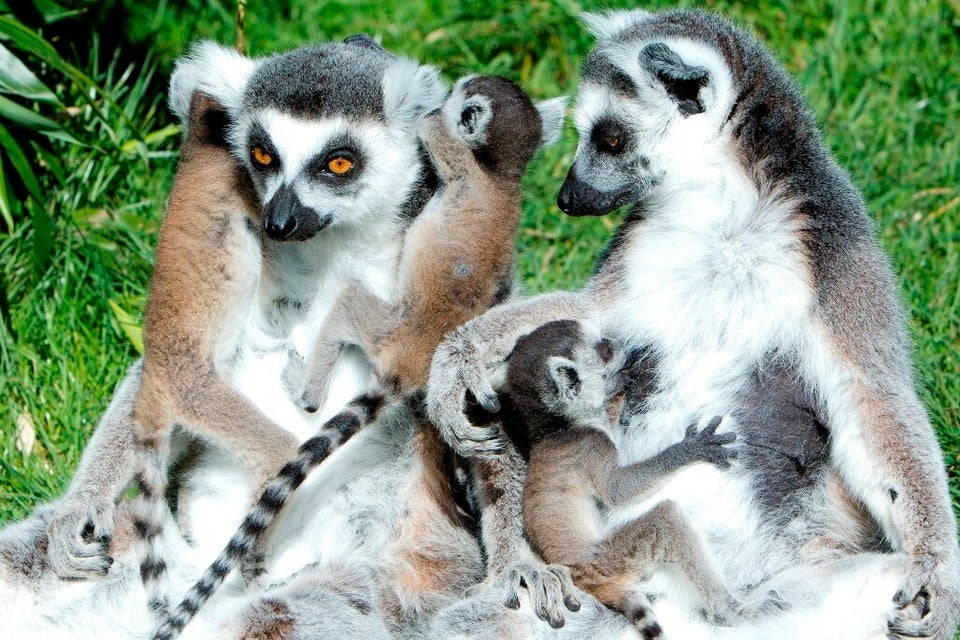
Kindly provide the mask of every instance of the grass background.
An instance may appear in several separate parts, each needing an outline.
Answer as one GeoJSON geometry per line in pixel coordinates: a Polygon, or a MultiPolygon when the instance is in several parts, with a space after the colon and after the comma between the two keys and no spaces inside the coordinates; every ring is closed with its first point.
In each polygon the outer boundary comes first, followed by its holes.
{"type": "MultiPolygon", "coordinates": [[[[103,105],[110,123],[91,120],[87,126],[103,128],[102,136],[125,135],[125,117],[148,134],[143,141],[102,149],[63,145],[62,184],[47,182],[53,228],[36,228],[26,220],[0,241],[0,524],[25,515],[37,502],[55,497],[65,489],[84,445],[127,365],[138,355],[135,338],[151,266],[153,245],[176,157],[176,137],[162,91],[173,60],[198,36],[234,42],[234,3],[188,0],[147,5],[130,0],[116,0],[126,23],[101,26],[104,38],[77,56],[86,61],[84,70],[109,89],[118,104],[103,105]],[[31,248],[40,233],[52,239],[51,258],[40,267],[31,248]],[[114,52],[108,29],[124,29],[124,49],[114,52]]],[[[801,0],[766,3],[762,8],[721,1],[698,5],[724,13],[764,40],[800,83],[834,153],[864,192],[899,277],[915,340],[919,388],[942,443],[955,507],[960,503],[960,256],[960,0],[907,2],[801,0]]],[[[338,39],[362,31],[379,38],[387,48],[439,66],[450,81],[469,72],[498,73],[516,80],[540,99],[575,92],[578,64],[592,43],[576,16],[580,11],[633,5],[619,1],[399,0],[389,3],[288,0],[283,2],[249,1],[245,33],[250,54],[264,54],[319,40],[338,39]]],[[[575,137],[569,126],[562,143],[540,155],[525,179],[524,223],[519,238],[521,272],[530,292],[577,287],[589,277],[594,259],[619,219],[568,219],[554,205],[556,193],[573,156],[575,137]]]]}

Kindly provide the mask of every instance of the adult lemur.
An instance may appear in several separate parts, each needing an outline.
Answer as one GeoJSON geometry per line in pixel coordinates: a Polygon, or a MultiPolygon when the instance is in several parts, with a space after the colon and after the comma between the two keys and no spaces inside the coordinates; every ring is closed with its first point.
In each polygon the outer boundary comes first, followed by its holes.
{"type": "MultiPolygon", "coordinates": [[[[557,140],[563,120],[563,98],[535,105],[515,84],[498,76],[470,77],[459,82],[441,111],[423,119],[418,129],[442,186],[406,232],[399,270],[400,298],[396,303],[387,303],[357,283],[347,287],[337,300],[320,334],[303,395],[309,411],[324,403],[327,382],[343,343],[358,344],[373,362],[379,387],[358,397],[301,446],[297,456],[286,465],[222,552],[154,637],[165,640],[175,637],[263,535],[306,475],[359,431],[376,420],[386,406],[419,394],[426,384],[427,370],[433,351],[446,334],[499,301],[498,297],[514,276],[514,236],[520,220],[520,179],[539,145],[557,140]]],[[[334,163],[342,180],[352,178],[357,156],[341,152],[334,163]]]]}
{"type": "MultiPolygon", "coordinates": [[[[318,45],[255,61],[206,43],[178,63],[171,85],[171,105],[183,122],[194,94],[203,93],[225,108],[229,149],[252,178],[257,206],[264,210],[259,235],[262,260],[255,292],[248,307],[233,316],[240,328],[223,374],[269,416],[301,440],[315,433],[319,424],[369,383],[369,367],[350,352],[338,364],[329,404],[313,417],[291,403],[280,378],[291,343],[306,352],[342,287],[357,280],[385,299],[393,299],[402,233],[430,197],[435,185],[417,139],[416,120],[440,106],[447,91],[435,70],[392,55],[365,37],[343,43],[318,45]],[[359,166],[350,180],[339,180],[334,169],[349,152],[359,166]]],[[[277,525],[283,548],[266,548],[266,581],[276,585],[248,596],[235,580],[187,631],[197,637],[230,637],[239,612],[248,611],[265,636],[270,625],[289,631],[295,637],[343,634],[340,614],[316,616],[302,590],[338,583],[329,576],[353,572],[357,580],[372,584],[372,605],[363,605],[372,638],[382,626],[411,628],[483,576],[483,556],[450,487],[452,456],[418,415],[399,406],[339,451],[302,488],[277,525]]],[[[89,499],[115,475],[111,466],[131,450],[130,417],[141,370],[135,365],[93,437],[70,490],[62,500],[2,538],[4,575],[20,575],[20,553],[49,547],[48,557],[87,576],[93,573],[84,558],[106,554],[97,538],[111,530],[110,517],[89,499]]],[[[230,451],[210,446],[189,448],[179,485],[177,519],[193,545],[165,558],[180,590],[192,583],[236,529],[251,499],[251,479],[230,451]]],[[[149,625],[148,611],[128,604],[143,599],[135,564],[128,554],[115,555],[117,560],[104,580],[62,583],[40,593],[29,582],[3,581],[0,597],[15,604],[16,615],[0,617],[0,629],[13,625],[16,637],[30,637],[32,629],[68,628],[85,637],[117,636],[121,622],[112,616],[74,618],[71,613],[98,599],[124,603],[123,631],[149,625]]]]}
{"type": "MultiPolygon", "coordinates": [[[[640,508],[668,498],[677,502],[703,534],[726,582],[740,599],[775,589],[788,610],[731,630],[698,630],[675,585],[655,577],[641,588],[657,595],[654,609],[668,636],[731,634],[735,637],[952,637],[960,614],[960,555],[941,456],[934,433],[915,392],[904,320],[888,261],[880,250],[862,197],[829,155],[794,83],[758,42],[723,20],[705,13],[632,11],[588,18],[600,41],[584,61],[575,117],[581,143],[557,202],[570,215],[603,215],[626,203],[635,206],[600,260],[596,274],[582,292],[548,295],[494,309],[460,329],[437,349],[428,392],[428,412],[454,446],[469,456],[483,435],[461,411],[467,390],[480,399],[494,394],[490,373],[510,351],[517,336],[553,318],[594,318],[605,334],[635,345],[647,367],[641,382],[648,390],[641,414],[616,434],[622,463],[644,459],[682,438],[682,425],[697,416],[729,414],[742,453],[740,469],[721,474],[708,467],[685,469],[640,508]]],[[[456,629],[465,614],[476,624],[477,612],[464,606],[444,617],[456,629]]]]}

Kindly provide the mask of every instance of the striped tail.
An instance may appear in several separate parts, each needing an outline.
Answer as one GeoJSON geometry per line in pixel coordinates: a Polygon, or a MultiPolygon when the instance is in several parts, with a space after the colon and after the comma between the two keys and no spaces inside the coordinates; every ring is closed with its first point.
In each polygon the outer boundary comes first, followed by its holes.
{"type": "Polygon", "coordinates": [[[162,545],[162,535],[170,515],[165,495],[167,484],[167,460],[166,447],[148,448],[144,455],[144,463],[141,471],[137,476],[138,493],[131,506],[134,528],[144,547],[140,567],[141,578],[151,611],[160,622],[167,617],[169,606],[169,572],[164,556],[162,545]]]}
{"type": "Polygon", "coordinates": [[[256,505],[248,514],[225,548],[155,633],[152,640],[172,640],[178,636],[203,605],[210,599],[228,575],[255,546],[262,535],[270,526],[290,496],[302,483],[310,472],[363,428],[376,420],[390,399],[384,393],[360,395],[340,412],[325,423],[317,435],[304,442],[292,460],[286,464],[264,491],[256,505]]]}

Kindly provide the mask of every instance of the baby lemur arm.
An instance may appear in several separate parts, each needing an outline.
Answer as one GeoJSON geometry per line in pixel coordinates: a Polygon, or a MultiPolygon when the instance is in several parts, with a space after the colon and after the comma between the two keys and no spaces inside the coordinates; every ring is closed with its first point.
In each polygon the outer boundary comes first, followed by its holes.
{"type": "Polygon", "coordinates": [[[518,337],[551,320],[562,319],[590,319],[594,313],[589,298],[582,294],[565,292],[548,294],[498,306],[467,322],[443,341],[434,354],[428,384],[426,401],[429,418],[440,431],[444,438],[459,454],[469,458],[495,456],[505,452],[507,441],[499,426],[474,426],[464,413],[468,392],[488,411],[498,412],[500,404],[490,378],[490,371],[502,365],[518,337]]]}
{"type": "Polygon", "coordinates": [[[446,124],[440,112],[436,112],[421,119],[418,124],[418,133],[429,154],[431,162],[443,184],[456,179],[463,179],[467,173],[480,171],[473,157],[470,146],[446,124]]]}
{"type": "MultiPolygon", "coordinates": [[[[380,337],[387,335],[396,324],[397,314],[395,308],[372,293],[359,283],[351,281],[338,296],[316,339],[313,351],[307,363],[303,392],[293,400],[302,408],[311,413],[315,412],[325,404],[331,375],[344,346],[351,344],[357,345],[372,358],[378,353],[376,343],[380,337]]],[[[378,363],[374,362],[375,369],[379,370],[378,363]]]]}
{"type": "Polygon", "coordinates": [[[632,501],[642,496],[657,491],[670,477],[673,473],[692,463],[701,462],[711,463],[722,469],[730,468],[730,460],[737,458],[737,450],[723,446],[735,442],[736,434],[732,432],[716,433],[722,419],[718,416],[713,418],[703,430],[697,432],[696,423],[688,426],[683,440],[672,445],[651,458],[625,467],[616,465],[616,454],[614,450],[611,469],[609,459],[601,469],[608,469],[598,488],[609,502],[614,505],[632,501]]]}

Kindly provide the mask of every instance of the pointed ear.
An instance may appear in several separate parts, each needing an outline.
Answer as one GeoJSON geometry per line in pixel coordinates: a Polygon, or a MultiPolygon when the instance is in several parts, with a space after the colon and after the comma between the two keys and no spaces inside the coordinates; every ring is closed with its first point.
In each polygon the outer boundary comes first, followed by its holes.
{"type": "Polygon", "coordinates": [[[588,29],[598,40],[609,38],[643,21],[653,14],[639,9],[629,10],[608,11],[603,13],[596,13],[584,12],[579,15],[580,19],[584,22],[588,29]]]}
{"type": "Polygon", "coordinates": [[[456,119],[455,125],[457,133],[470,147],[474,148],[486,143],[487,133],[492,116],[492,109],[489,99],[482,95],[474,95],[461,102],[459,115],[456,119]]]}
{"type": "Polygon", "coordinates": [[[420,65],[411,59],[399,58],[387,68],[382,81],[384,108],[388,120],[401,126],[413,127],[418,118],[441,107],[447,93],[447,88],[436,68],[428,65],[420,65]]]}
{"type": "Polygon", "coordinates": [[[386,53],[390,53],[385,48],[372,37],[365,33],[359,33],[347,37],[343,41],[343,43],[366,48],[386,53]]]}
{"type": "Polygon", "coordinates": [[[535,105],[540,116],[542,124],[541,127],[541,145],[546,146],[554,144],[559,140],[562,133],[565,116],[565,111],[567,100],[566,96],[555,98],[539,102],[535,105]]]}
{"type": "Polygon", "coordinates": [[[188,54],[177,60],[170,82],[169,91],[169,106],[185,128],[189,126],[190,105],[196,93],[201,93],[213,99],[229,113],[235,113],[239,108],[247,82],[255,67],[255,62],[232,49],[210,41],[203,41],[193,46],[188,54]]]}
{"type": "Polygon", "coordinates": [[[709,84],[710,78],[709,72],[705,68],[686,64],[678,54],[663,43],[652,43],[643,48],[639,57],[641,67],[656,76],[672,99],[676,102],[679,110],[686,116],[703,113],[705,108],[700,95],[701,89],[709,84]]]}
{"type": "Polygon", "coordinates": [[[575,399],[579,395],[581,388],[581,380],[575,363],[569,359],[558,356],[550,356],[547,362],[549,373],[558,390],[558,394],[563,400],[568,401],[575,399]]]}

